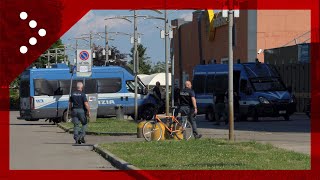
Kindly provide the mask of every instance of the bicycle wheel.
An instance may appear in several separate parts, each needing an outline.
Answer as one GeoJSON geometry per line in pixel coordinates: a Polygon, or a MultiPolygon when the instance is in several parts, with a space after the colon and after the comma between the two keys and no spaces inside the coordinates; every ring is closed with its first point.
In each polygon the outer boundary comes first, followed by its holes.
{"type": "Polygon", "coordinates": [[[152,121],[148,121],[150,122],[145,123],[143,127],[142,134],[143,132],[143,137],[144,137],[146,141],[150,141],[152,140],[159,141],[161,139],[162,135],[162,130],[159,124],[159,123],[152,121]]]}
{"type": "Polygon", "coordinates": [[[191,124],[189,121],[187,121],[181,124],[175,123],[175,130],[179,130],[179,131],[175,133],[175,135],[179,140],[183,139],[188,140],[192,137],[193,132],[191,124]],[[179,132],[180,132],[183,134],[182,138],[179,132]]]}

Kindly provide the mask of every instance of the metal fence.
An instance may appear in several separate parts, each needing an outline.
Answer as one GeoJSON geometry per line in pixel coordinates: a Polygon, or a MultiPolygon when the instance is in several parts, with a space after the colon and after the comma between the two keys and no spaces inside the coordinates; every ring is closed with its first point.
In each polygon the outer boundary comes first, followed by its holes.
{"type": "Polygon", "coordinates": [[[302,112],[305,110],[306,106],[310,101],[311,95],[311,82],[310,78],[311,73],[310,64],[310,44],[296,44],[298,45],[269,49],[264,51],[264,57],[265,63],[267,63],[275,65],[281,76],[284,82],[287,87],[291,86],[293,92],[297,99],[297,111],[302,112]]]}
{"type": "Polygon", "coordinates": [[[311,88],[310,73],[311,75],[310,67],[310,63],[306,64],[287,64],[275,65],[279,72],[281,76],[283,81],[286,85],[287,87],[291,86],[292,88],[293,93],[297,99],[297,111],[302,113],[305,109],[306,105],[310,102],[311,94],[311,88]]]}

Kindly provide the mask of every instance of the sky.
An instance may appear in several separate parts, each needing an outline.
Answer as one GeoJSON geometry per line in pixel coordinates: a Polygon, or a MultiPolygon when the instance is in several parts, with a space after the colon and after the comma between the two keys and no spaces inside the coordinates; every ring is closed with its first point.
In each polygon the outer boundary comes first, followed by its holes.
{"type": "MultiPolygon", "coordinates": [[[[122,32],[132,34],[133,32],[133,23],[124,20],[116,19],[104,20],[105,18],[124,15],[133,15],[133,11],[125,10],[91,10],[61,37],[62,41],[65,45],[75,47],[75,40],[72,38],[84,36],[92,31],[94,33],[100,32],[104,32],[106,24],[108,28],[108,32],[122,32]]],[[[164,29],[164,21],[156,19],[148,19],[138,18],[138,32],[144,33],[141,37],[141,43],[145,47],[147,47],[147,56],[150,57],[150,61],[154,64],[159,61],[165,61],[165,56],[164,39],[160,39],[160,29],[156,28],[157,26],[164,29]]],[[[109,46],[116,46],[121,53],[129,54],[133,44],[130,43],[130,37],[122,35],[114,35],[110,34],[109,37],[115,40],[109,41],[109,46]]],[[[174,19],[181,18],[187,21],[192,21],[192,12],[195,10],[169,10],[168,13],[169,24],[174,19]]],[[[153,11],[142,10],[137,12],[138,15],[149,15],[153,16],[164,17],[164,14],[159,14],[153,11]]],[[[102,38],[94,38],[92,42],[103,47],[105,42],[104,34],[100,34],[104,37],[102,38]]],[[[90,44],[83,40],[78,40],[78,48],[88,49],[90,44]]],[[[75,57],[74,50],[69,49],[67,53],[71,62],[75,57]]],[[[132,21],[133,22],[133,18],[131,18],[132,21]]]]}

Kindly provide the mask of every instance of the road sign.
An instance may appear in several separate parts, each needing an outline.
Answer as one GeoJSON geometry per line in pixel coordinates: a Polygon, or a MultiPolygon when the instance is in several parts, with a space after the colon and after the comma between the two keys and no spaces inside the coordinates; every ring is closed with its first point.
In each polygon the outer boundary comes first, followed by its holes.
{"type": "Polygon", "coordinates": [[[90,77],[92,73],[91,71],[92,69],[92,54],[91,50],[77,50],[77,60],[76,67],[77,65],[77,70],[76,72],[78,77],[90,77]]]}

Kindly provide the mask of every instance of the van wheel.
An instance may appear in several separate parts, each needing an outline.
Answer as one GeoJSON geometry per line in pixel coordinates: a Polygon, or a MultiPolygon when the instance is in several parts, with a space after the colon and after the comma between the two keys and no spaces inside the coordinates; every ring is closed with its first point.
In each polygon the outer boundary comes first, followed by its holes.
{"type": "Polygon", "coordinates": [[[254,111],[252,115],[252,120],[256,122],[258,122],[259,118],[258,120],[258,114],[256,109],[254,109],[254,111]]]}
{"type": "Polygon", "coordinates": [[[206,120],[210,121],[214,121],[215,119],[215,114],[212,107],[208,107],[206,111],[206,120]]]}
{"type": "Polygon", "coordinates": [[[144,107],[141,112],[141,118],[145,119],[146,120],[151,120],[156,112],[154,111],[156,111],[154,107],[152,106],[144,106],[144,107]]]}
{"type": "Polygon", "coordinates": [[[290,117],[291,116],[287,115],[282,116],[284,117],[285,121],[290,121],[290,117]]]}

